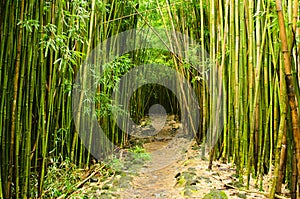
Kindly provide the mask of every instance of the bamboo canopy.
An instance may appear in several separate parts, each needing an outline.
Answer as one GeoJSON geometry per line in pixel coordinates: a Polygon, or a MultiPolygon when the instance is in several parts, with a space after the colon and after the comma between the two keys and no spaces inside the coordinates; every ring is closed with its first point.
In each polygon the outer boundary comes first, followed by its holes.
{"type": "MultiPolygon", "coordinates": [[[[196,94],[199,105],[199,126],[191,128],[199,145],[216,138],[206,135],[218,124],[222,124],[218,132],[217,140],[210,149],[208,168],[212,168],[212,162],[217,159],[234,164],[239,180],[248,188],[251,177],[256,179],[256,185],[262,190],[263,176],[268,175],[272,178],[268,191],[270,199],[281,194],[282,184],[287,184],[291,197],[296,199],[300,189],[300,137],[299,126],[300,72],[299,43],[300,29],[299,0],[174,0],[170,1],[108,0],[27,0],[1,0],[0,5],[0,158],[0,198],[37,198],[43,195],[48,167],[55,162],[69,161],[81,168],[89,167],[95,158],[90,152],[91,148],[85,146],[76,127],[79,122],[83,129],[90,124],[80,121],[75,121],[73,116],[72,101],[76,76],[81,71],[86,72],[82,65],[100,43],[125,31],[134,30],[139,33],[143,33],[144,37],[132,43],[125,39],[116,44],[114,40],[105,47],[118,46],[113,49],[119,57],[105,64],[105,72],[102,77],[95,76],[81,81],[91,83],[98,82],[94,96],[87,98],[95,103],[96,120],[112,143],[121,147],[128,145],[130,135],[120,129],[113,116],[113,111],[120,111],[120,107],[112,106],[113,101],[111,97],[115,86],[126,73],[141,64],[158,63],[174,69],[184,77],[196,94]],[[138,47],[148,45],[148,35],[155,35],[156,28],[182,33],[192,39],[190,43],[197,55],[193,60],[187,58],[184,44],[188,43],[181,38],[167,34],[166,38],[158,38],[157,42],[169,47],[164,50],[138,47]],[[122,54],[122,49],[134,44],[136,50],[122,54]],[[218,89],[210,90],[210,85],[217,85],[218,89]],[[197,63],[202,70],[194,69],[197,63]],[[153,33],[142,32],[145,28],[153,33]]],[[[181,103],[188,104],[191,100],[177,96],[165,87],[151,84],[136,90],[130,99],[130,114],[134,121],[138,121],[147,114],[147,110],[152,104],[159,103],[165,106],[168,113],[180,114],[181,103]]],[[[168,78],[168,74],[160,73],[152,74],[157,79],[168,78]]],[[[127,92],[122,92],[119,97],[125,99],[127,92]]],[[[82,99],[77,106],[84,107],[85,103],[82,99]]],[[[103,56],[101,60],[108,61],[109,57],[103,56]]],[[[88,140],[92,142],[94,137],[90,136],[88,140]]],[[[127,125],[128,121],[123,121],[123,126],[127,125]]]]}

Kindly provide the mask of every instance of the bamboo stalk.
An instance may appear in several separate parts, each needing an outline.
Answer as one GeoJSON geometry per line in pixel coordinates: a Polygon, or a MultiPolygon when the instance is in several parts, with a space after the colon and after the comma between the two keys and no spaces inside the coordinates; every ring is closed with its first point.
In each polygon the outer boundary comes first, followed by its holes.
{"type": "MultiPolygon", "coordinates": [[[[13,169],[18,172],[18,168],[14,168],[14,161],[13,162],[14,157],[15,139],[16,129],[18,124],[16,120],[17,118],[17,100],[19,89],[20,89],[18,84],[20,72],[21,54],[21,49],[23,28],[20,25],[18,37],[17,51],[15,68],[14,77],[13,101],[12,106],[12,110],[11,131],[10,146],[11,152],[10,150],[9,167],[9,172],[7,185],[7,189],[6,198],[10,198],[11,196],[11,187],[12,181],[13,169]]],[[[25,1],[23,0],[21,2],[20,20],[22,21],[24,18],[24,11],[25,1]]],[[[18,188],[18,183],[17,185],[17,190],[18,188]]],[[[18,167],[18,164],[15,166],[18,167]]]]}
{"type": "Polygon", "coordinates": [[[292,116],[292,123],[294,139],[296,152],[297,165],[298,175],[298,184],[300,181],[300,135],[299,128],[298,113],[296,104],[295,99],[295,92],[292,78],[291,69],[292,65],[291,64],[290,55],[288,46],[288,42],[287,38],[286,33],[284,18],[282,10],[282,5],[281,0],[276,0],[276,6],[278,15],[278,19],[280,31],[279,31],[282,44],[282,51],[284,59],[285,73],[286,82],[287,86],[287,94],[292,116]]]}

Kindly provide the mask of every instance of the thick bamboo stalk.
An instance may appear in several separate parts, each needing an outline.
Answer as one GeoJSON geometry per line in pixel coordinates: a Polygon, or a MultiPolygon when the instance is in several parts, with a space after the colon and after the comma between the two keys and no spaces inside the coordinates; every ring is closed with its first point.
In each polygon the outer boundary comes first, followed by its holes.
{"type": "MultiPolygon", "coordinates": [[[[17,100],[18,94],[20,89],[18,84],[20,72],[21,58],[21,49],[23,28],[24,27],[20,26],[19,30],[17,48],[16,63],[15,61],[14,83],[13,96],[12,111],[11,130],[10,147],[9,170],[8,180],[6,198],[10,198],[11,196],[11,184],[13,183],[12,179],[14,164],[14,160],[13,162],[14,157],[15,139],[16,129],[18,124],[17,117],[17,100]]],[[[20,20],[22,21],[24,18],[24,11],[25,1],[23,0],[21,2],[20,20]]],[[[16,170],[19,168],[15,168],[16,170]]]]}
{"type": "Polygon", "coordinates": [[[295,91],[292,78],[291,70],[292,66],[290,58],[290,52],[288,46],[288,40],[286,35],[286,31],[283,13],[282,8],[282,4],[281,0],[276,0],[276,6],[278,15],[278,19],[280,31],[279,30],[281,42],[282,48],[281,46],[284,59],[285,75],[287,87],[287,94],[292,116],[292,125],[294,138],[296,153],[297,164],[298,178],[298,184],[300,181],[300,134],[299,129],[298,112],[296,104],[295,93],[295,91]]]}
{"type": "Polygon", "coordinates": [[[280,158],[282,150],[281,151],[283,141],[284,133],[286,127],[287,107],[286,98],[287,98],[286,94],[287,92],[286,87],[286,83],[284,77],[285,76],[284,69],[284,68],[281,62],[280,65],[280,123],[278,135],[277,140],[275,155],[274,171],[273,176],[273,183],[271,187],[270,185],[270,198],[274,198],[275,197],[276,187],[279,177],[280,158]]]}
{"type": "Polygon", "coordinates": [[[247,188],[249,188],[250,178],[251,171],[253,163],[254,137],[255,118],[256,116],[254,110],[254,101],[255,103],[254,98],[253,92],[254,88],[254,80],[253,82],[254,76],[254,59],[253,50],[254,52],[253,42],[254,24],[252,14],[253,16],[254,2],[250,0],[248,10],[246,6],[244,11],[248,13],[248,39],[249,59],[248,57],[249,65],[248,69],[249,79],[249,97],[250,109],[249,114],[250,126],[250,130],[249,135],[250,133],[249,140],[250,138],[249,145],[248,155],[247,168],[246,174],[247,176],[247,188]]]}

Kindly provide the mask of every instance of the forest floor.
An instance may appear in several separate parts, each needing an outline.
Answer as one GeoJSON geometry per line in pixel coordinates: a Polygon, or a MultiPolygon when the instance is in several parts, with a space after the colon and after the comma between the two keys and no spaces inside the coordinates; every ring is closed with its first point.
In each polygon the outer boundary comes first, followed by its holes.
{"type": "MultiPolygon", "coordinates": [[[[222,192],[226,194],[228,198],[268,198],[263,192],[259,192],[257,185],[257,180],[251,178],[249,190],[246,190],[244,184],[240,183],[236,175],[234,166],[230,164],[225,164],[218,161],[213,161],[213,166],[211,170],[207,169],[209,161],[202,156],[200,147],[194,141],[185,139],[182,135],[181,124],[177,122],[174,116],[168,116],[166,124],[160,132],[154,136],[146,136],[141,139],[134,140],[135,144],[140,144],[143,148],[135,148],[141,151],[135,151],[133,155],[140,155],[136,158],[128,158],[129,154],[125,151],[119,156],[113,164],[117,172],[115,172],[102,180],[95,180],[84,185],[81,189],[80,193],[86,195],[90,198],[115,198],[132,199],[136,198],[145,199],[152,199],[163,198],[167,199],[196,198],[202,198],[207,194],[211,192],[222,192]]],[[[269,179],[266,175],[264,178],[263,187],[264,192],[268,192],[269,179]]],[[[145,130],[139,130],[139,133],[149,132],[146,124],[144,128],[136,127],[145,130]]],[[[102,178],[95,174],[94,178],[102,178]]],[[[214,198],[223,198],[221,197],[211,197],[214,198]]],[[[285,192],[289,192],[283,188],[285,192]]]]}

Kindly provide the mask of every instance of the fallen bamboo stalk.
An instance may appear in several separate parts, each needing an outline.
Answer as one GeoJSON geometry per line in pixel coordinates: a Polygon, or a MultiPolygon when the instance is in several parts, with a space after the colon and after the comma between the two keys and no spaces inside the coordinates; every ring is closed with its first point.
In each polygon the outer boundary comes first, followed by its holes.
{"type": "Polygon", "coordinates": [[[98,169],[90,174],[90,175],[80,182],[76,185],[74,190],[72,190],[65,194],[63,194],[56,199],[61,199],[66,197],[74,192],[81,187],[90,179],[105,167],[105,165],[104,165],[98,169]]]}

